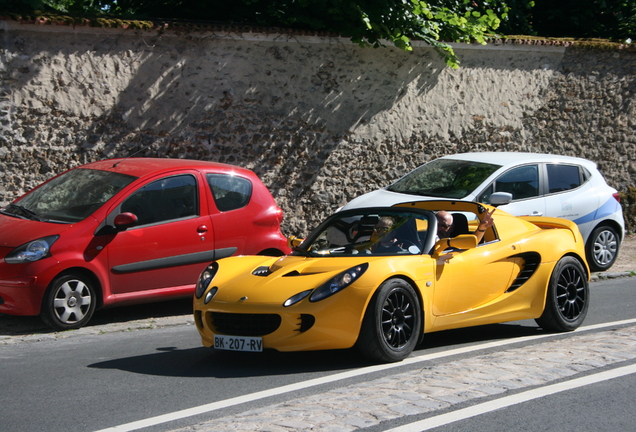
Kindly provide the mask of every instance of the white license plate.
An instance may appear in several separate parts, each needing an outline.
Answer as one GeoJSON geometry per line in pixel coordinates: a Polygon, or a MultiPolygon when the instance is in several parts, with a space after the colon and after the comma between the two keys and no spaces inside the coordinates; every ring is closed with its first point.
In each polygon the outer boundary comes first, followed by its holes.
{"type": "Polygon", "coordinates": [[[237,351],[262,352],[263,350],[262,338],[258,337],[244,337],[236,336],[214,335],[214,349],[237,351]]]}

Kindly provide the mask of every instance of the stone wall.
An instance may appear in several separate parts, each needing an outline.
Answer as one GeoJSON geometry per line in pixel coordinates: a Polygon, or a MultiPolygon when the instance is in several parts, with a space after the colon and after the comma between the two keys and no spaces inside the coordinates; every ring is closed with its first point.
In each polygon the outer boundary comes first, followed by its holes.
{"type": "Polygon", "coordinates": [[[0,58],[0,204],[6,204],[55,173],[93,160],[130,155],[201,159],[236,164],[256,171],[285,212],[284,233],[303,235],[320,220],[353,197],[392,182],[416,166],[441,155],[469,151],[507,150],[556,153],[583,157],[596,161],[610,184],[623,192],[636,184],[636,53],[632,50],[597,51],[571,47],[507,44],[454,46],[462,62],[460,70],[449,70],[431,48],[419,45],[409,54],[393,48],[360,48],[345,39],[265,33],[140,31],[28,24],[0,20],[2,51],[0,58]]]}

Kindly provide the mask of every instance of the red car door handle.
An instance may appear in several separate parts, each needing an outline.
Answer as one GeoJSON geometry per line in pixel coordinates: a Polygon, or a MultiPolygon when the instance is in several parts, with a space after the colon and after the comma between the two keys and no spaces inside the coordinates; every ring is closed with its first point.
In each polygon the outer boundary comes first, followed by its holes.
{"type": "Polygon", "coordinates": [[[197,227],[197,231],[199,234],[203,234],[207,232],[208,230],[207,226],[205,225],[201,225],[197,227]]]}

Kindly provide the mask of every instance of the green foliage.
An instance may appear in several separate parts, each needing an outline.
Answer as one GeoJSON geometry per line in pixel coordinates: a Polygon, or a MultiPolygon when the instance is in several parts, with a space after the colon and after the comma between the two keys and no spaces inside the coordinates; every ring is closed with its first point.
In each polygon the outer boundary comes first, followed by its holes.
{"type": "Polygon", "coordinates": [[[413,40],[422,40],[434,47],[450,67],[457,68],[459,62],[449,42],[476,42],[484,44],[497,31],[505,35],[523,35],[548,37],[603,38],[614,40],[636,39],[636,0],[498,0],[232,0],[0,0],[0,11],[18,12],[40,10],[90,19],[163,20],[188,20],[221,22],[331,32],[348,37],[355,43],[365,46],[381,47],[386,41],[404,50],[411,51],[413,40]]]}
{"type": "Polygon", "coordinates": [[[534,31],[531,24],[532,13],[535,6],[535,0],[507,0],[506,3],[509,8],[507,15],[503,20],[499,28],[499,32],[505,35],[533,35],[534,31]]]}
{"type": "Polygon", "coordinates": [[[16,13],[25,12],[32,12],[36,10],[41,10],[43,7],[43,2],[40,0],[0,0],[0,11],[7,12],[18,12],[16,13]]]}
{"type": "Polygon", "coordinates": [[[617,40],[636,39],[636,0],[561,0],[557,2],[550,0],[536,0],[536,6],[530,16],[532,27],[537,35],[555,37],[598,38],[617,40]]]}
{"type": "Polygon", "coordinates": [[[477,42],[485,44],[488,34],[496,30],[506,16],[508,9],[504,0],[482,0],[478,3],[471,0],[243,0],[227,1],[223,0],[40,0],[60,13],[90,17],[107,15],[111,18],[142,19],[169,19],[219,21],[268,26],[317,30],[337,33],[349,37],[352,41],[361,45],[379,47],[387,41],[406,51],[412,50],[412,40],[422,40],[433,46],[443,57],[450,67],[457,68],[459,62],[452,48],[447,42],[477,42]]]}
{"type": "Polygon", "coordinates": [[[102,6],[98,0],[41,0],[41,2],[58,12],[71,15],[90,16],[94,16],[100,13],[102,6]]]}

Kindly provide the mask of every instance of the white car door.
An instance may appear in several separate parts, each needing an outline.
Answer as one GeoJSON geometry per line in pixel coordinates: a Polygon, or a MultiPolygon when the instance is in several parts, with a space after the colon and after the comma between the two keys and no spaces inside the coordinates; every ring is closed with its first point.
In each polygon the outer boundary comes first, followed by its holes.
{"type": "Polygon", "coordinates": [[[527,164],[510,169],[498,177],[480,196],[478,201],[489,203],[489,197],[494,192],[507,192],[512,194],[512,202],[506,205],[499,206],[500,209],[516,216],[544,216],[546,211],[545,199],[541,196],[540,181],[540,170],[541,166],[538,164],[527,164]]]}
{"type": "Polygon", "coordinates": [[[600,205],[598,195],[590,182],[586,182],[588,177],[583,169],[577,165],[559,164],[546,164],[547,188],[545,199],[546,207],[546,216],[564,218],[577,222],[584,239],[588,236],[596,224],[594,218],[596,212],[600,205]]]}

